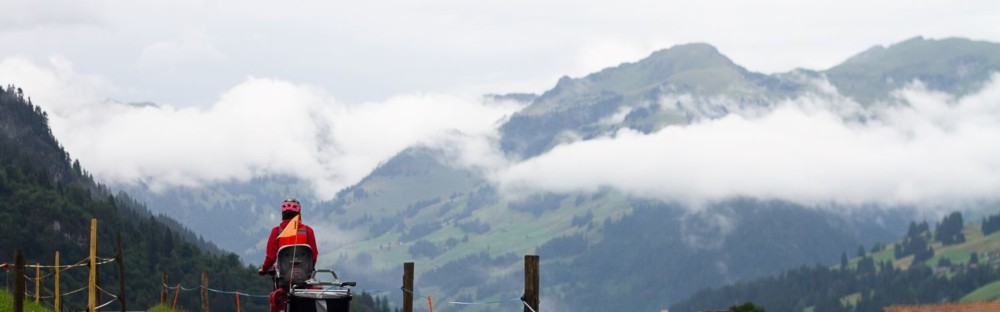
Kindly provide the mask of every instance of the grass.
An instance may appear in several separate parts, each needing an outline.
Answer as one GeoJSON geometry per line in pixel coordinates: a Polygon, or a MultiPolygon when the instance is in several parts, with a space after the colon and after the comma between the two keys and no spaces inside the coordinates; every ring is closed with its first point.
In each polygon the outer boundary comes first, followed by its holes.
{"type": "Polygon", "coordinates": [[[979,301],[986,301],[1000,299],[1000,280],[986,285],[981,287],[965,296],[960,301],[964,302],[979,301]]]}
{"type": "Polygon", "coordinates": [[[844,297],[839,301],[846,306],[853,306],[857,304],[857,303],[862,297],[861,293],[854,293],[844,297]]]}
{"type": "MultiPolygon", "coordinates": [[[[6,289],[0,289],[0,311],[13,311],[13,306],[14,306],[12,294],[6,289]]],[[[52,310],[40,305],[35,303],[27,298],[26,297],[24,304],[24,312],[52,312],[52,310]]]]}
{"type": "MultiPolygon", "coordinates": [[[[13,311],[13,297],[7,289],[0,289],[0,311],[13,311]]],[[[26,297],[24,304],[24,312],[53,312],[53,310],[47,307],[35,303],[27,298],[26,297]]],[[[186,310],[178,308],[178,309],[172,311],[168,305],[157,305],[146,311],[151,312],[186,312],[186,310]]]]}
{"type": "Polygon", "coordinates": [[[175,310],[171,310],[170,306],[162,304],[160,304],[149,309],[147,312],[185,312],[187,311],[179,308],[175,310]]]}
{"type": "Polygon", "coordinates": [[[981,253],[994,250],[1000,248],[1000,231],[984,237],[980,229],[981,225],[979,223],[975,223],[966,227],[963,231],[967,238],[966,242],[961,244],[949,246],[940,246],[940,244],[935,244],[935,256],[926,263],[933,265],[937,264],[940,258],[947,258],[954,263],[961,263],[968,262],[971,253],[976,252],[981,253]]]}

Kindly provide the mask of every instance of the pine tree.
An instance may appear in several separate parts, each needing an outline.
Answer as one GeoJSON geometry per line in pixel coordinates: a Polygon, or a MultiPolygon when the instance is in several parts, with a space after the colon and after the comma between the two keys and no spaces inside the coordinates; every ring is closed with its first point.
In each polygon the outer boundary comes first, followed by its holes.
{"type": "Polygon", "coordinates": [[[960,212],[953,212],[945,217],[935,230],[935,240],[945,245],[950,245],[959,244],[965,242],[965,237],[961,230],[964,228],[964,222],[960,212]]]}

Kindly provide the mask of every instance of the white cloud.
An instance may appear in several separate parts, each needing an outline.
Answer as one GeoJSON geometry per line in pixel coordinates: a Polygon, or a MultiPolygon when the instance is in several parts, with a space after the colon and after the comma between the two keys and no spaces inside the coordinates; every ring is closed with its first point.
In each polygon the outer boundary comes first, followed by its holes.
{"type": "MultiPolygon", "coordinates": [[[[16,81],[37,104],[48,110],[54,134],[83,165],[100,178],[115,182],[144,181],[158,187],[247,179],[266,174],[293,175],[312,182],[320,198],[331,198],[337,191],[360,180],[378,164],[411,145],[427,145],[445,150],[455,165],[474,168],[494,177],[505,190],[542,189],[558,192],[591,191],[610,186],[638,196],[697,203],[739,196],[785,199],[807,204],[870,203],[941,205],[967,201],[996,200],[1000,182],[1000,112],[1000,82],[993,82],[980,92],[957,99],[915,85],[896,93],[911,105],[867,108],[829,92],[785,102],[768,112],[748,112],[644,134],[625,129],[610,137],[566,144],[540,156],[518,163],[504,157],[496,148],[497,128],[504,118],[521,108],[520,104],[484,102],[480,97],[433,94],[398,96],[380,102],[344,103],[319,88],[279,80],[251,77],[225,92],[208,108],[157,106],[138,107],[100,98],[118,88],[102,77],[78,72],[69,61],[55,56],[42,66],[18,57],[0,60],[0,81],[16,81]],[[854,116],[867,117],[860,123],[854,116]]],[[[667,104],[691,97],[682,95],[663,99],[667,104]]]]}
{"type": "Polygon", "coordinates": [[[557,192],[594,191],[604,187],[613,187],[637,196],[701,203],[739,196],[789,200],[810,205],[875,203],[912,204],[926,207],[1000,199],[1000,149],[1000,112],[1000,78],[977,94],[958,99],[929,91],[918,85],[898,93],[912,105],[871,108],[868,113],[877,117],[866,122],[851,121],[830,108],[843,105],[831,102],[828,96],[803,98],[783,104],[769,113],[750,117],[734,115],[681,127],[668,127],[649,135],[627,130],[619,131],[615,136],[559,146],[548,153],[517,164],[497,175],[504,190],[543,189],[557,192]]]}
{"type": "Polygon", "coordinates": [[[68,62],[58,60],[47,66],[38,66],[22,59],[7,59],[0,63],[0,79],[19,82],[29,96],[36,93],[44,96],[35,103],[49,112],[54,134],[74,157],[99,178],[112,182],[143,181],[157,188],[179,185],[194,186],[210,182],[249,179],[261,175],[282,174],[300,177],[312,182],[320,198],[330,198],[339,190],[359,181],[381,162],[410,146],[419,144],[434,145],[443,140],[451,140],[455,133],[471,137],[480,137],[495,131],[498,120],[520,108],[516,104],[485,102],[481,97],[426,94],[393,97],[385,101],[354,104],[339,101],[321,89],[280,80],[251,77],[227,91],[209,108],[178,108],[170,106],[134,106],[112,101],[97,100],[95,94],[107,87],[102,78],[76,73],[68,62]]]}
{"type": "Polygon", "coordinates": [[[99,75],[83,74],[76,72],[72,63],[63,57],[55,56],[48,58],[48,63],[40,67],[30,60],[20,57],[8,57],[0,61],[0,83],[7,84],[13,84],[25,90],[27,96],[31,97],[36,104],[67,114],[76,112],[76,108],[98,101],[102,95],[114,92],[118,87],[99,75]]]}
{"type": "Polygon", "coordinates": [[[143,48],[142,52],[137,62],[138,66],[143,67],[163,67],[171,69],[181,65],[193,65],[220,62],[225,60],[226,56],[210,43],[204,42],[185,40],[179,41],[162,41],[151,44],[143,48]]]}

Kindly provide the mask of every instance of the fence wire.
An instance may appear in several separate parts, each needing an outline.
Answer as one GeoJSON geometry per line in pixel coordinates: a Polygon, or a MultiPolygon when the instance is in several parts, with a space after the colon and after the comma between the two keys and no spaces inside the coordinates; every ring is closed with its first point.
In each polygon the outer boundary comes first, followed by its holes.
{"type": "Polygon", "coordinates": [[[161,283],[161,286],[169,290],[177,290],[178,288],[182,291],[191,291],[198,290],[204,288],[210,292],[224,294],[234,294],[246,297],[266,298],[270,298],[270,295],[258,295],[245,293],[237,291],[231,291],[219,290],[202,286],[201,285],[189,288],[185,287],[182,285],[175,286],[171,286],[161,283]]]}
{"type": "MultiPolygon", "coordinates": [[[[203,289],[215,293],[254,298],[269,298],[270,294],[250,294],[237,291],[228,291],[215,289],[199,285],[194,287],[184,287],[183,285],[171,286],[161,283],[162,287],[168,290],[178,290],[188,292],[203,289]]],[[[498,304],[519,301],[532,312],[538,312],[526,302],[523,297],[491,301],[475,301],[471,302],[459,301],[450,301],[449,304],[460,305],[477,305],[498,304]]],[[[65,270],[81,267],[89,267],[89,259],[83,259],[77,263],[57,266],[53,265],[25,265],[25,268],[52,269],[57,268],[65,270]]],[[[0,269],[4,270],[7,288],[10,289],[11,285],[10,272],[13,266],[8,263],[0,263],[0,269]]],[[[97,307],[99,309],[105,307],[118,300],[118,296],[106,290],[98,285],[95,286],[98,290],[112,297],[113,299],[97,307]]],[[[97,258],[96,266],[115,262],[117,258],[97,258]]],[[[44,279],[54,274],[54,270],[42,276],[35,277],[24,275],[27,280],[34,281],[37,279],[44,279]]],[[[417,297],[429,297],[412,290],[401,287],[397,289],[409,293],[417,297]]],[[[397,288],[387,288],[389,289],[361,290],[372,294],[392,291],[397,288]]],[[[75,294],[89,288],[85,286],[75,290],[61,294],[63,296],[67,296],[75,294]]],[[[42,287],[49,295],[43,296],[39,295],[39,299],[48,299],[53,298],[52,291],[42,287]]],[[[29,293],[26,289],[25,296],[29,298],[34,298],[34,295],[29,293]]]]}

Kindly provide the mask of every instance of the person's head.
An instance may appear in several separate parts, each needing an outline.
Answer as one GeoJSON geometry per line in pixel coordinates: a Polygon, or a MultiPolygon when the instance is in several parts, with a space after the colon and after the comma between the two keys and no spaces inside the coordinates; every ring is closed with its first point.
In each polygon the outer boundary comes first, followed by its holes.
{"type": "Polygon", "coordinates": [[[301,204],[297,199],[293,198],[289,198],[284,200],[281,206],[282,220],[287,220],[292,218],[301,213],[301,204]]]}

